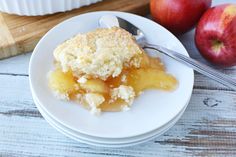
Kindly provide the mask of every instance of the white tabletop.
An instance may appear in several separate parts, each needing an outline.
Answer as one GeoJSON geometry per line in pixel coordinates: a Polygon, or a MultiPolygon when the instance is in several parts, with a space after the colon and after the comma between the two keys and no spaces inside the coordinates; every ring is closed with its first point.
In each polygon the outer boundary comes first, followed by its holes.
{"type": "MultiPolygon", "coordinates": [[[[74,157],[81,156],[86,156],[90,157],[97,156],[132,157],[140,156],[139,157],[148,156],[152,157],[159,156],[177,156],[181,157],[186,156],[236,156],[236,92],[229,89],[215,82],[200,74],[195,73],[195,82],[193,94],[189,105],[182,118],[178,121],[176,125],[163,135],[153,140],[138,146],[116,149],[96,148],[75,141],[66,137],[58,132],[47,123],[42,117],[38,111],[32,99],[29,87],[28,72],[28,65],[31,53],[0,61],[0,156],[14,156],[18,157],[33,156],[70,156],[74,157]]],[[[195,47],[193,38],[194,30],[188,33],[179,37],[179,38],[185,46],[192,57],[202,62],[207,63],[200,55],[195,47]]],[[[236,67],[220,69],[223,72],[235,78],[236,78],[236,67]]],[[[227,2],[235,2],[235,0],[213,0],[215,4],[227,2]]]]}

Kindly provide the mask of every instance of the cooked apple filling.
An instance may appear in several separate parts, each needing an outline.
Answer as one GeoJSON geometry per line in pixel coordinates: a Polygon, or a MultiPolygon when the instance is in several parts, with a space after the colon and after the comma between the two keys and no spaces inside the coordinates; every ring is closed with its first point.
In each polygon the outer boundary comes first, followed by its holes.
{"type": "Polygon", "coordinates": [[[49,77],[49,85],[58,98],[76,101],[83,106],[88,109],[94,114],[98,114],[102,111],[121,111],[128,110],[136,97],[140,95],[145,89],[156,89],[170,91],[175,89],[178,83],[178,81],[172,75],[165,73],[165,68],[159,58],[153,58],[147,55],[138,45],[130,33],[120,28],[115,27],[110,29],[97,29],[94,31],[84,34],[80,34],[68,40],[57,47],[54,52],[55,62],[55,70],[51,71],[49,77]]]}

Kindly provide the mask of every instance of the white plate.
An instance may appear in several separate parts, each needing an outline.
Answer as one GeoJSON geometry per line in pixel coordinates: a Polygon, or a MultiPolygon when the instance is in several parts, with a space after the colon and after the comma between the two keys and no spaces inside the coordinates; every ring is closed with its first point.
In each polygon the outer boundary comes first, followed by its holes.
{"type": "Polygon", "coordinates": [[[94,146],[101,147],[106,147],[115,148],[132,146],[140,144],[148,141],[158,137],[159,136],[164,133],[168,130],[180,119],[184,112],[187,106],[187,104],[183,111],[182,110],[178,116],[176,117],[170,122],[163,127],[157,130],[153,131],[145,136],[143,135],[139,137],[136,137],[136,140],[132,139],[132,140],[127,139],[123,139],[122,143],[119,139],[119,142],[117,142],[117,139],[113,139],[113,142],[108,142],[101,139],[98,140],[98,138],[91,137],[85,136],[68,128],[67,128],[59,123],[57,122],[41,108],[36,99],[35,101],[37,106],[40,112],[47,122],[53,127],[60,132],[68,137],[73,139],[79,142],[87,144],[94,146]]]}
{"type": "Polygon", "coordinates": [[[48,122],[50,124],[54,127],[56,126],[57,131],[58,129],[63,131],[66,132],[72,136],[77,137],[79,137],[81,140],[88,141],[91,143],[98,143],[108,145],[122,145],[130,143],[136,143],[140,141],[143,141],[152,137],[159,135],[159,132],[163,132],[163,130],[167,130],[167,128],[169,129],[172,125],[170,127],[170,123],[174,125],[175,121],[176,123],[177,121],[184,112],[188,104],[189,103],[187,103],[182,111],[167,124],[158,129],[147,133],[139,136],[128,138],[113,139],[101,138],[85,135],[70,129],[65,126],[51,117],[50,116],[47,112],[40,107],[41,106],[38,101],[33,94],[34,103],[35,102],[37,107],[42,115],[48,122]]]}
{"type": "Polygon", "coordinates": [[[124,138],[138,136],[157,129],[163,126],[169,122],[182,111],[191,95],[193,86],[194,79],[193,70],[167,57],[163,56],[161,57],[166,66],[168,71],[178,79],[179,83],[178,89],[173,92],[166,92],[154,90],[147,91],[135,100],[131,110],[127,112],[105,113],[99,117],[91,115],[89,112],[76,103],[61,101],[55,98],[48,86],[47,74],[53,67],[53,51],[57,45],[77,34],[87,32],[98,28],[98,21],[102,15],[113,14],[129,21],[138,26],[145,34],[149,42],[156,44],[162,45],[175,50],[185,55],[188,55],[184,47],[177,38],[161,26],[146,18],[127,13],[117,12],[94,12],[77,16],[63,22],[52,29],[40,40],[33,53],[30,62],[30,68],[29,70],[31,90],[37,98],[42,108],[48,112],[52,118],[60,122],[65,126],[76,131],[87,135],[106,138],[124,138]]]}

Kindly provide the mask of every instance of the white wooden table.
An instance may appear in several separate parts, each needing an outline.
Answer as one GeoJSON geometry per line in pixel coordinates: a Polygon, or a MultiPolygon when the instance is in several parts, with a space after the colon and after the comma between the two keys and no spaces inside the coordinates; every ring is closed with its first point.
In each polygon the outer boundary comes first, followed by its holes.
{"type": "MultiPolygon", "coordinates": [[[[68,138],[58,132],[47,123],[42,117],[38,111],[32,99],[29,87],[28,72],[28,65],[31,53],[0,61],[0,157],[13,156],[17,157],[34,156],[72,156],[70,157],[86,156],[90,157],[95,156],[133,157],[140,156],[138,157],[148,156],[152,157],[157,156],[177,156],[181,157],[186,156],[236,156],[236,92],[229,89],[195,72],[195,82],[193,94],[189,105],[183,116],[176,125],[163,135],[147,143],[133,147],[116,149],[97,148],[82,144],[68,138]]],[[[192,57],[205,63],[205,60],[199,54],[194,45],[193,38],[193,31],[179,37],[186,47],[192,57]]],[[[236,67],[224,69],[220,70],[236,79],[236,67]]],[[[226,2],[235,2],[235,0],[215,0],[214,4],[226,2]]]]}

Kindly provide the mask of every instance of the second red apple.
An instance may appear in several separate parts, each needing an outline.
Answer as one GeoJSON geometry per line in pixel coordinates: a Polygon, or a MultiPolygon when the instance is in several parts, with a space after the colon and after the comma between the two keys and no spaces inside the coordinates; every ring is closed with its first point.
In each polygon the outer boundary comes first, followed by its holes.
{"type": "Polygon", "coordinates": [[[210,9],[202,16],[196,29],[195,38],[196,45],[203,57],[204,57],[209,61],[215,64],[227,67],[227,66],[231,66],[236,65],[236,4],[226,4],[222,5],[216,6],[210,9]]]}

